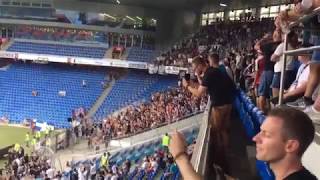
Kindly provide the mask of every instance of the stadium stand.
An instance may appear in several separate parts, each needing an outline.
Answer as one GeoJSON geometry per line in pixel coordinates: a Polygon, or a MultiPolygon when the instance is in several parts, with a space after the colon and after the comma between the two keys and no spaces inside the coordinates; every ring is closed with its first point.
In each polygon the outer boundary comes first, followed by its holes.
{"type": "Polygon", "coordinates": [[[149,100],[152,94],[156,92],[165,90],[169,87],[173,87],[177,85],[177,78],[173,76],[149,76],[144,72],[130,71],[126,77],[116,82],[108,96],[100,107],[95,115],[95,120],[100,121],[111,113],[133,103],[138,101],[149,100]]]}
{"type": "Polygon", "coordinates": [[[95,42],[104,43],[108,42],[107,35],[103,32],[98,32],[82,30],[78,30],[59,28],[41,28],[32,26],[22,25],[23,26],[18,26],[15,33],[15,38],[23,39],[40,40],[54,41],[65,42],[73,42],[84,41],[95,42]]]}
{"type": "Polygon", "coordinates": [[[0,82],[1,86],[0,91],[2,95],[0,106],[1,116],[5,116],[9,118],[11,122],[19,123],[20,122],[27,118],[36,119],[39,121],[45,121],[59,128],[64,128],[69,127],[69,124],[66,119],[71,116],[71,110],[80,107],[90,108],[91,106],[99,96],[103,90],[101,86],[101,82],[107,74],[103,68],[98,68],[95,70],[89,70],[85,68],[78,68],[69,66],[53,64],[47,65],[15,63],[13,63],[7,70],[0,71],[0,82]],[[59,91],[66,91],[66,96],[61,98],[58,94],[59,91]],[[87,87],[82,87],[82,80],[86,80],[88,84],[87,87]],[[35,91],[39,94],[36,96],[32,96],[32,91],[35,91]]]}
{"type": "MultiPolygon", "coordinates": [[[[6,116],[15,123],[30,117],[40,120],[44,120],[61,128],[66,128],[70,125],[66,120],[70,115],[72,109],[82,106],[86,108],[91,106],[102,90],[101,83],[107,73],[99,68],[92,73],[89,69],[55,65],[45,65],[14,63],[0,71],[0,93],[4,98],[0,99],[0,116],[6,116]],[[59,97],[58,92],[62,90],[67,92],[65,97],[59,97]],[[80,86],[83,79],[89,82],[87,87],[80,86]]],[[[199,32],[193,35],[157,58],[155,65],[162,65],[186,67],[190,66],[189,58],[200,55],[206,58],[209,53],[216,52],[224,59],[223,64],[231,69],[233,78],[239,87],[237,91],[234,106],[238,116],[245,130],[249,142],[253,144],[252,139],[260,131],[260,127],[267,116],[257,107],[254,101],[257,95],[256,90],[260,82],[258,75],[263,68],[259,63],[259,56],[265,56],[264,50],[254,46],[258,38],[262,37],[264,33],[273,31],[274,19],[266,19],[250,22],[242,22],[241,17],[239,22],[219,22],[213,25],[208,25],[199,32]]],[[[83,177],[94,172],[98,177],[116,179],[168,179],[167,175],[170,174],[170,178],[175,180],[181,178],[173,159],[166,150],[162,150],[159,139],[150,141],[151,137],[147,142],[118,151],[110,156],[108,167],[100,167],[101,157],[92,158],[77,162],[73,162],[73,166],[64,172],[64,176],[68,179],[72,176],[83,177]],[[154,170],[151,161],[156,161],[160,165],[163,161],[165,166],[159,166],[154,170]],[[158,157],[161,153],[164,159],[158,157]]],[[[130,70],[124,79],[117,80],[110,93],[94,116],[95,125],[104,127],[93,127],[94,131],[99,131],[103,137],[108,136],[105,125],[101,122],[115,113],[120,126],[130,122],[130,118],[119,112],[125,108],[135,108],[139,111],[144,108],[143,102],[152,102],[155,93],[171,91],[169,87],[175,87],[178,79],[172,76],[152,76],[140,71],[130,70]]],[[[106,49],[102,48],[88,48],[73,46],[30,43],[32,42],[14,42],[8,51],[14,51],[31,53],[94,58],[102,58],[105,53],[106,49]]],[[[128,61],[135,61],[150,62],[155,59],[155,51],[133,47],[129,50],[128,61]]],[[[267,163],[257,160],[255,164],[261,179],[266,180],[273,180],[274,176],[267,163]]],[[[199,128],[183,131],[188,145],[192,145],[198,136],[199,128]]],[[[177,98],[182,98],[184,91],[179,91],[177,98]]],[[[271,37],[263,39],[267,42],[275,41],[271,37]]],[[[122,131],[115,128],[117,133],[122,131]]],[[[102,141],[107,140],[98,136],[102,141]]],[[[134,116],[137,120],[140,116],[134,116]]],[[[150,118],[148,122],[155,120],[150,118]]]]}
{"type": "MultiPolygon", "coordinates": [[[[172,158],[169,153],[164,150],[161,144],[161,139],[155,139],[155,140],[121,150],[112,154],[108,160],[109,167],[104,167],[100,165],[101,157],[97,157],[76,162],[72,163],[72,170],[68,172],[63,173],[66,178],[68,178],[73,175],[73,173],[80,173],[82,172],[77,170],[82,166],[86,169],[85,171],[90,174],[89,172],[94,166],[96,173],[97,171],[97,176],[104,175],[111,176],[109,177],[115,176],[121,179],[127,179],[131,180],[136,179],[143,180],[141,179],[146,179],[150,180],[155,179],[162,179],[160,180],[169,179],[178,180],[180,176],[177,168],[172,158]],[[175,166],[175,171],[171,170],[174,168],[171,166],[175,166]],[[128,169],[127,164],[130,164],[128,169]]],[[[188,129],[182,131],[187,140],[187,143],[189,147],[188,154],[191,158],[194,142],[196,139],[199,131],[199,127],[188,129]]]]}
{"type": "Polygon", "coordinates": [[[29,42],[14,42],[6,51],[17,52],[31,53],[38,54],[45,54],[54,55],[67,56],[78,57],[97,58],[103,58],[107,48],[98,47],[92,48],[94,47],[73,46],[66,45],[50,44],[37,43],[29,42]]]}
{"type": "Polygon", "coordinates": [[[154,50],[149,49],[145,49],[136,47],[133,47],[129,49],[128,57],[127,60],[130,61],[135,61],[146,62],[150,62],[155,58],[156,54],[154,50]]]}

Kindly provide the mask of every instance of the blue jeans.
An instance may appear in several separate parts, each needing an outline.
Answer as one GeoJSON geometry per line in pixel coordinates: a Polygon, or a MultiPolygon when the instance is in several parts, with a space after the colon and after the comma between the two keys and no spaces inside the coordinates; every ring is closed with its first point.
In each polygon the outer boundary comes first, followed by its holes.
{"type": "MultiPolygon", "coordinates": [[[[312,62],[320,63],[320,50],[314,50],[312,56],[312,62]]],[[[314,36],[313,34],[312,39],[313,42],[312,43],[316,46],[320,45],[320,36],[314,36]]]]}
{"type": "Polygon", "coordinates": [[[271,87],[274,72],[272,71],[263,71],[262,75],[261,76],[260,83],[258,89],[258,96],[262,96],[268,98],[270,98],[271,94],[272,94],[271,87]]]}
{"type": "MultiPolygon", "coordinates": [[[[295,74],[296,74],[295,72],[291,70],[292,71],[286,71],[284,81],[284,89],[288,89],[293,81],[295,80],[295,74]]],[[[280,87],[281,76],[281,72],[276,72],[273,77],[272,84],[272,88],[276,88],[279,89],[280,87]]]]}

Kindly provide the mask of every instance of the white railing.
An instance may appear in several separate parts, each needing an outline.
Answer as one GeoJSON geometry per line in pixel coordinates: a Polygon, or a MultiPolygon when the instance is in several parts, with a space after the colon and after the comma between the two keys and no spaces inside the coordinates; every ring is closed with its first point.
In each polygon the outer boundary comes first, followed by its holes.
{"type": "MultiPolygon", "coordinates": [[[[301,48],[294,50],[288,50],[288,35],[289,31],[288,30],[285,34],[284,42],[285,48],[285,50],[282,56],[283,64],[281,71],[281,75],[280,88],[278,105],[284,104],[283,103],[284,84],[285,73],[286,61],[287,56],[290,55],[296,55],[300,53],[315,50],[320,50],[320,46],[313,46],[306,48],[301,48]]],[[[290,29],[297,26],[303,21],[305,20],[313,17],[320,14],[320,7],[319,7],[315,9],[310,13],[301,17],[297,20],[291,23],[290,22],[289,29],[290,29]]]]}
{"type": "Polygon", "coordinates": [[[201,124],[198,135],[191,160],[191,162],[196,172],[202,175],[205,175],[206,166],[206,162],[208,154],[209,141],[210,135],[210,128],[209,128],[211,104],[210,98],[209,97],[207,106],[202,118],[201,123],[201,124]]]}

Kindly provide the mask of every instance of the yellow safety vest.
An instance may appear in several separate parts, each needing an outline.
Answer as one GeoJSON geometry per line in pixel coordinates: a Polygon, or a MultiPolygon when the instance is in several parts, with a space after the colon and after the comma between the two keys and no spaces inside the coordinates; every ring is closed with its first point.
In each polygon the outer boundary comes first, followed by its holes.
{"type": "Polygon", "coordinates": [[[108,166],[108,162],[109,164],[108,159],[108,155],[104,156],[105,155],[102,155],[100,165],[103,166],[108,166]]]}
{"type": "Polygon", "coordinates": [[[41,136],[41,135],[40,131],[37,131],[36,134],[36,138],[40,138],[41,136]]]}
{"type": "Polygon", "coordinates": [[[46,135],[48,135],[50,130],[48,129],[50,128],[46,127],[45,132],[46,135]]]}
{"type": "Polygon", "coordinates": [[[25,139],[26,142],[29,142],[30,141],[30,137],[29,134],[26,134],[25,139]]]}
{"type": "Polygon", "coordinates": [[[103,166],[105,166],[107,161],[106,157],[104,156],[102,156],[101,159],[100,165],[103,166]]]}
{"type": "Polygon", "coordinates": [[[14,149],[17,153],[20,149],[20,144],[16,143],[14,146],[14,149]]]}
{"type": "Polygon", "coordinates": [[[170,142],[170,137],[165,135],[164,137],[163,135],[162,141],[162,145],[168,147],[170,142]]]}
{"type": "Polygon", "coordinates": [[[32,145],[36,145],[36,139],[34,137],[31,142],[32,145]]]}

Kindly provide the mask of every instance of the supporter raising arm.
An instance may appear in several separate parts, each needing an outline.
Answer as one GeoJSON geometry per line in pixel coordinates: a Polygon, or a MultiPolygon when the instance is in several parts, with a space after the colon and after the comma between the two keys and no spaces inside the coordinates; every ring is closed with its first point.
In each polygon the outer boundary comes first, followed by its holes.
{"type": "Polygon", "coordinates": [[[178,166],[183,179],[188,180],[199,180],[204,179],[194,170],[192,165],[188,158],[188,156],[186,153],[187,147],[185,139],[182,134],[176,131],[172,136],[171,134],[171,141],[169,146],[169,150],[173,157],[175,161],[178,166]]]}
{"type": "Polygon", "coordinates": [[[220,153],[216,153],[217,159],[216,163],[220,166],[226,171],[228,170],[226,159],[226,151],[228,147],[228,143],[229,139],[228,130],[231,115],[232,105],[235,93],[235,86],[233,82],[226,73],[222,71],[217,67],[209,67],[208,63],[203,59],[198,57],[193,60],[192,65],[193,71],[197,76],[201,83],[197,88],[191,87],[189,81],[184,80],[182,81],[183,87],[190,91],[193,95],[198,97],[207,92],[210,95],[212,108],[210,106],[211,110],[210,123],[214,130],[212,131],[213,135],[216,139],[214,140],[219,148],[217,148],[220,153]]]}

